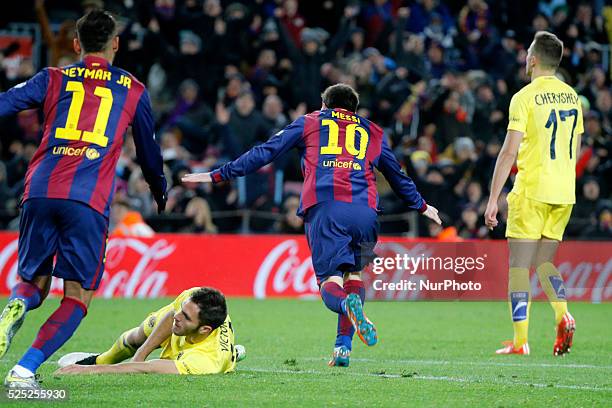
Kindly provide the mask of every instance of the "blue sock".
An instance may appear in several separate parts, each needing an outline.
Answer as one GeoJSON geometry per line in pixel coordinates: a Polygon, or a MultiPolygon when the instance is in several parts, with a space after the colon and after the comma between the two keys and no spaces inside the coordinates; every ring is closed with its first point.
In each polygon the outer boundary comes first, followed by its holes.
{"type": "Polygon", "coordinates": [[[321,296],[327,308],[336,313],[341,314],[346,314],[346,293],[341,286],[334,282],[327,282],[322,285],[321,290],[321,296]]]}
{"type": "Polygon", "coordinates": [[[29,282],[20,282],[13,287],[9,299],[9,301],[17,298],[22,299],[25,303],[28,311],[37,308],[41,303],[41,292],[39,288],[35,285],[29,282]]]}
{"type": "Polygon", "coordinates": [[[352,340],[353,336],[351,335],[337,335],[335,345],[335,347],[339,347],[343,346],[347,348],[348,350],[352,350],[352,340]]]}
{"type": "Polygon", "coordinates": [[[40,366],[45,361],[64,344],[66,343],[73,334],[86,314],[88,310],[83,303],[76,299],[64,297],[59,307],[48,319],[43,325],[40,330],[35,341],[22,357],[18,364],[34,373],[40,366]]]}

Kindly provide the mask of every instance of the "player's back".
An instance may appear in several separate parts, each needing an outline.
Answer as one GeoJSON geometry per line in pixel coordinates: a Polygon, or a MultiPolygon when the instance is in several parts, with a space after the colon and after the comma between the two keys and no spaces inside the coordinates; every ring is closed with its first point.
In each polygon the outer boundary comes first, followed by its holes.
{"type": "Polygon", "coordinates": [[[125,131],[132,121],[141,98],[146,92],[144,86],[128,73],[109,64],[105,59],[93,56],[86,56],[83,61],[63,68],[46,68],[47,84],[43,107],[44,118],[43,135],[40,145],[29,166],[25,183],[24,200],[31,198],[55,198],[75,200],[85,203],[107,216],[113,191],[115,168],[122,148],[125,131]]]}
{"type": "Polygon", "coordinates": [[[347,202],[377,208],[378,200],[374,167],[381,153],[383,140],[383,132],[381,128],[367,119],[347,110],[337,108],[313,112],[304,116],[304,148],[302,164],[304,179],[304,189],[302,193],[301,213],[317,203],[333,200],[347,202]]]}
{"type": "Polygon", "coordinates": [[[427,207],[411,179],[401,171],[401,167],[385,139],[382,129],[372,122],[350,111],[339,108],[316,111],[300,117],[270,138],[267,142],[254,147],[238,158],[211,172],[209,177],[215,183],[243,176],[251,173],[274,160],[285,152],[294,147],[300,149],[302,170],[304,181],[298,215],[305,215],[308,209],[322,202],[337,201],[363,206],[378,210],[378,196],[374,171],[374,166],[384,175],[393,190],[405,203],[408,208],[424,211],[427,207]]]}
{"type": "Polygon", "coordinates": [[[582,111],[577,93],[570,86],[553,76],[543,76],[537,78],[514,95],[510,108],[509,129],[524,132],[524,136],[520,146],[517,161],[519,171],[513,191],[538,201],[553,204],[571,204],[575,202],[575,176],[577,135],[583,133],[583,124],[582,111]]]}

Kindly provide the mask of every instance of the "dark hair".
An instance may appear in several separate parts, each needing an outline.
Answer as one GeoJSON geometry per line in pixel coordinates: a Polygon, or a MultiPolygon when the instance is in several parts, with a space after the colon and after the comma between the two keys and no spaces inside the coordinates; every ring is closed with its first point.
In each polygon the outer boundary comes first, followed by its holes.
{"type": "Polygon", "coordinates": [[[191,294],[190,300],[196,304],[200,309],[198,317],[201,325],[209,325],[213,330],[223,324],[227,316],[227,307],[224,295],[219,291],[213,288],[207,287],[202,287],[191,294]]]}
{"type": "Polygon", "coordinates": [[[563,42],[555,35],[549,32],[544,31],[540,31],[535,34],[533,48],[533,54],[539,58],[542,66],[551,69],[557,69],[561,60],[563,52],[563,42]]]}
{"type": "Polygon", "coordinates": [[[104,51],[110,41],[116,34],[117,24],[113,16],[108,12],[101,10],[93,10],[88,13],[79,19],[76,24],[77,35],[82,47],[83,51],[87,53],[104,51]]]}
{"type": "Polygon", "coordinates": [[[323,92],[322,97],[323,102],[329,109],[340,108],[355,112],[359,104],[359,95],[351,86],[344,84],[337,84],[329,87],[323,92]]]}

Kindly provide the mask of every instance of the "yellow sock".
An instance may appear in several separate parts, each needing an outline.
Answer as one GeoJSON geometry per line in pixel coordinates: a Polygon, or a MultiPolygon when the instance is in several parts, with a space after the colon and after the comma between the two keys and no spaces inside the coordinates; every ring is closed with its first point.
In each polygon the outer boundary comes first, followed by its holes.
{"type": "Polygon", "coordinates": [[[536,269],[540,283],[550,302],[555,314],[555,319],[557,324],[561,321],[564,315],[568,310],[566,298],[566,292],[562,277],[559,272],[553,264],[547,261],[536,269]]]}
{"type": "Polygon", "coordinates": [[[513,343],[515,348],[519,348],[528,342],[528,332],[530,300],[530,292],[529,269],[525,268],[516,268],[512,267],[509,272],[509,282],[508,286],[509,292],[509,303],[513,322],[514,336],[513,343]]]}
{"type": "Polygon", "coordinates": [[[123,361],[131,357],[136,353],[136,349],[129,345],[126,340],[129,333],[133,330],[138,330],[137,329],[132,329],[125,332],[117,339],[110,349],[103,353],[99,355],[96,359],[96,364],[115,364],[123,361]]]}

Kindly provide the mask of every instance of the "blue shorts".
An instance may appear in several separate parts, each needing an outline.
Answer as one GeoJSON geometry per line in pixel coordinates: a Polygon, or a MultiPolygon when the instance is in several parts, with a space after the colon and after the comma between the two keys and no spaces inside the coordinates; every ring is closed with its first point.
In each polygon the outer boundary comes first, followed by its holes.
{"type": "Polygon", "coordinates": [[[19,262],[19,276],[26,281],[31,281],[37,276],[46,276],[50,275],[67,280],[79,282],[84,289],[91,290],[97,289],[104,271],[105,254],[108,231],[108,219],[84,203],[65,199],[33,198],[27,200],[22,207],[18,248],[19,262]],[[55,266],[52,264],[56,257],[55,266]]]}
{"type": "Polygon", "coordinates": [[[378,236],[378,224],[376,211],[366,206],[337,201],[327,201],[318,204],[308,209],[305,218],[305,230],[307,239],[312,255],[312,261],[318,284],[331,276],[342,276],[346,272],[360,271],[371,262],[376,256],[373,250],[376,244],[378,236]]]}

